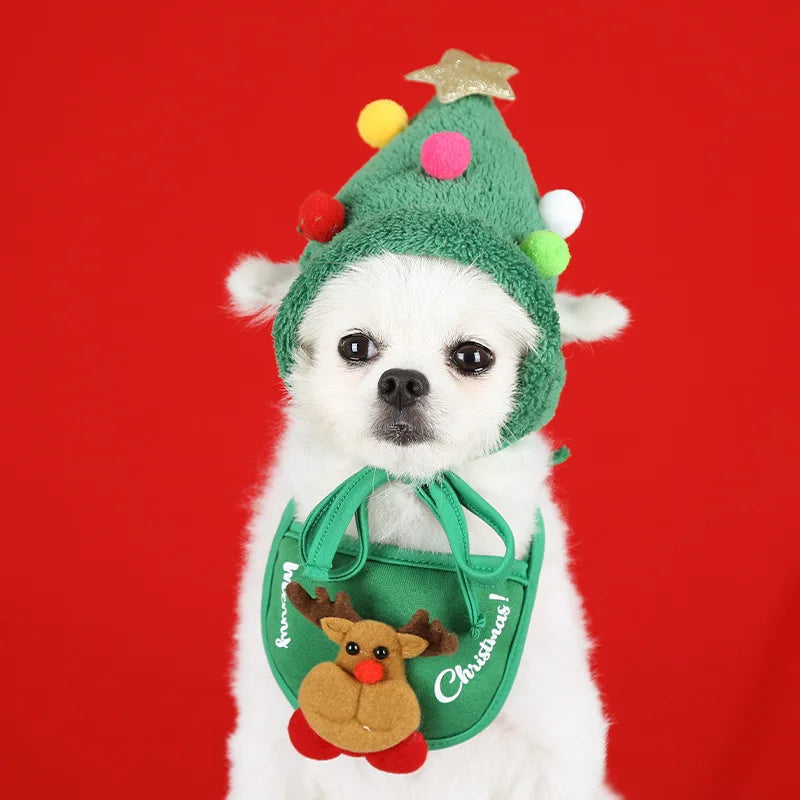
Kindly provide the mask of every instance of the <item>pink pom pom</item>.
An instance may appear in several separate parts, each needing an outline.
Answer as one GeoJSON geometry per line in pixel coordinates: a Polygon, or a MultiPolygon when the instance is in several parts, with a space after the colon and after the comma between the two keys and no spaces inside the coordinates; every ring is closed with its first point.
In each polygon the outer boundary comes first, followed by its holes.
{"type": "Polygon", "coordinates": [[[433,133],[422,144],[420,155],[421,164],[426,173],[432,177],[441,180],[452,180],[463,174],[471,162],[471,147],[469,139],[460,133],[452,131],[433,133]]]}

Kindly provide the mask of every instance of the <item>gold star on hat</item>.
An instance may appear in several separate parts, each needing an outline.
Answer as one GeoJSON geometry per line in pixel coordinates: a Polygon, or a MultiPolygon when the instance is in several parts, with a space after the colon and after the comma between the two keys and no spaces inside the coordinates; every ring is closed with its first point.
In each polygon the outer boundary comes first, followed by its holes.
{"type": "Polygon", "coordinates": [[[405,76],[408,80],[435,84],[438,101],[446,104],[470,95],[479,94],[514,101],[515,95],[507,80],[519,71],[509,64],[480,60],[459,49],[449,49],[444,54],[439,63],[411,72],[405,76]]]}

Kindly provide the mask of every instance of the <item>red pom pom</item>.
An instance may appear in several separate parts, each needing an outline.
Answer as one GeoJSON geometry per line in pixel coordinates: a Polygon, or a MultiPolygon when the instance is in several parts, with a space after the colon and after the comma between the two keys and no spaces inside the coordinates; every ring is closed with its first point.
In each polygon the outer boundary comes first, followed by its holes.
{"type": "Polygon", "coordinates": [[[428,750],[427,742],[422,734],[416,730],[400,743],[386,750],[366,754],[366,760],[374,767],[382,771],[398,774],[406,774],[418,770],[425,762],[428,750]]]}
{"type": "Polygon", "coordinates": [[[311,193],[300,206],[298,218],[298,231],[308,239],[320,242],[329,242],[344,226],[345,210],[342,203],[327,193],[318,190],[311,193]]]}
{"type": "Polygon", "coordinates": [[[321,737],[311,728],[301,710],[297,709],[290,719],[288,726],[288,732],[291,743],[300,754],[308,758],[319,760],[329,760],[340,755],[343,751],[321,737]]]}
{"type": "Polygon", "coordinates": [[[358,664],[355,668],[353,672],[355,678],[362,683],[367,684],[373,684],[381,681],[384,677],[384,669],[380,662],[373,659],[368,659],[358,664]]]}

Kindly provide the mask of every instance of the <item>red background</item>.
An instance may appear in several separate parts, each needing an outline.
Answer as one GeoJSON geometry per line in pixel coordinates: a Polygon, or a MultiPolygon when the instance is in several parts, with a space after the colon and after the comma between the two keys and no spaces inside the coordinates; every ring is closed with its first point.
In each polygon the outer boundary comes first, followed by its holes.
{"type": "Polygon", "coordinates": [[[506,121],[528,152],[541,190],[567,186],[583,195],[588,209],[562,286],[575,291],[610,290],[630,305],[635,323],[620,341],[569,350],[570,376],[552,435],[573,447],[574,458],[557,471],[557,490],[575,530],[575,570],[597,640],[596,665],[611,715],[610,776],[630,798],[769,798],[797,796],[799,551],[795,505],[798,437],[795,308],[799,280],[789,217],[796,206],[791,90],[796,79],[797,3],[574,1],[567,4],[448,4],[448,10],[396,4],[183,3],[18,4],[2,31],[2,290],[3,550],[0,564],[3,712],[0,766],[4,796],[33,798],[221,797],[225,787],[224,740],[234,718],[226,687],[245,500],[267,462],[278,426],[275,404],[280,395],[268,331],[249,329],[224,314],[223,276],[238,252],[261,249],[277,260],[298,255],[295,208],[311,188],[334,191],[370,154],[353,127],[359,107],[375,97],[392,96],[414,113],[429,99],[432,89],[400,79],[453,46],[518,65],[517,103],[505,106],[506,121]]]}

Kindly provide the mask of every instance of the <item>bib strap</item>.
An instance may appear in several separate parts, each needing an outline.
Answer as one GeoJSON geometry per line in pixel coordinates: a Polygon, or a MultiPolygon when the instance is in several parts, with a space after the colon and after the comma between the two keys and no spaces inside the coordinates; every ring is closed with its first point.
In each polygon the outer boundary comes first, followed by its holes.
{"type": "MultiPolygon", "coordinates": [[[[486,620],[479,612],[473,585],[492,586],[506,580],[515,559],[513,534],[502,516],[470,486],[453,472],[443,472],[435,482],[414,487],[416,494],[430,509],[442,527],[456,563],[460,587],[466,604],[472,635],[477,637],[486,620]],[[494,529],[504,545],[504,555],[495,569],[473,567],[464,507],[494,529]]],[[[299,536],[299,548],[305,576],[312,580],[327,581],[347,580],[358,574],[366,563],[369,547],[367,503],[374,491],[392,479],[384,469],[366,467],[346,480],[318,504],[307,517],[299,536]],[[334,569],[333,561],[350,522],[355,517],[359,546],[358,556],[347,565],[334,569]]]]}
{"type": "Polygon", "coordinates": [[[300,554],[304,564],[304,574],[312,580],[346,580],[357,574],[365,564],[368,554],[367,498],[380,486],[388,482],[389,478],[385,471],[367,467],[350,477],[326,497],[312,510],[303,526],[299,539],[300,554]],[[360,548],[358,556],[348,566],[333,570],[333,560],[352,517],[355,517],[360,548]]]}

